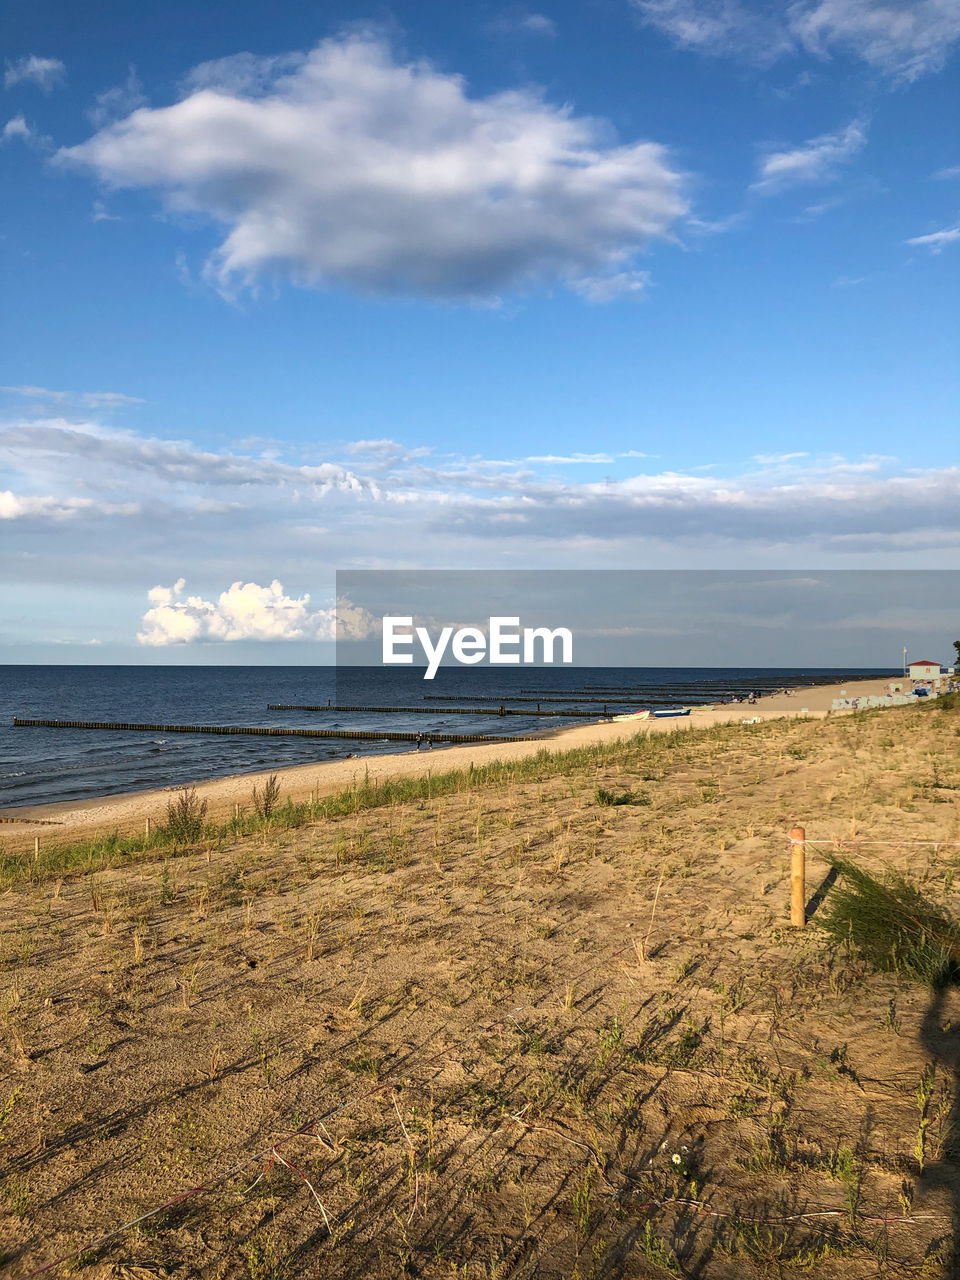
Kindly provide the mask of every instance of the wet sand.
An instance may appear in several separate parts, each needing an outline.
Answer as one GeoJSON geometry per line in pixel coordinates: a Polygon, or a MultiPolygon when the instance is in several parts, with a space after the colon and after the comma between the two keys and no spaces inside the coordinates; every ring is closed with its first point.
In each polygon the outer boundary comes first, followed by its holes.
{"type": "MultiPolygon", "coordinates": [[[[689,717],[656,719],[636,723],[602,721],[546,733],[531,741],[507,741],[322,762],[227,776],[197,783],[197,794],[208,802],[208,818],[221,820],[231,816],[237,803],[249,808],[252,788],[267,774],[276,772],[282,785],[281,798],[302,801],[344,790],[367,775],[371,781],[406,777],[531,756],[542,750],[561,750],[643,734],[702,727],[715,724],[806,715],[822,717],[830,711],[833,699],[843,695],[852,698],[888,693],[890,677],[799,689],[795,693],[764,696],[755,704],[731,704],[693,713],[689,717]]],[[[161,823],[174,787],[61,803],[0,809],[0,846],[9,853],[32,847],[35,837],[57,844],[99,836],[116,830],[126,834],[143,829],[147,819],[161,823]]],[[[850,714],[839,710],[832,715],[850,714]]]]}

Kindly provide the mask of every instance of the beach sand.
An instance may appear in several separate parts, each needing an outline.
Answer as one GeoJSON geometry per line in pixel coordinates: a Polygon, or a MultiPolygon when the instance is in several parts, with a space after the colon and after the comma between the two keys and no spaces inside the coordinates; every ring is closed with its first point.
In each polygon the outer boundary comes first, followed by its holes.
{"type": "MultiPolygon", "coordinates": [[[[626,722],[599,721],[543,734],[534,740],[498,742],[322,762],[234,775],[197,782],[198,795],[207,802],[209,819],[226,819],[238,804],[249,806],[252,786],[266,773],[277,772],[282,788],[282,798],[302,801],[344,790],[366,776],[373,782],[412,776],[531,756],[544,749],[559,750],[632,737],[634,732],[658,733],[761,718],[765,720],[806,715],[819,718],[830,712],[833,700],[842,694],[854,699],[889,692],[889,678],[797,689],[796,693],[767,695],[754,704],[733,704],[695,712],[689,717],[638,722],[637,728],[626,722]]],[[[147,819],[159,824],[164,818],[172,787],[69,802],[5,808],[0,813],[0,842],[9,853],[31,848],[36,837],[56,844],[99,836],[115,830],[127,834],[143,828],[147,819]]]]}
{"type": "MultiPolygon", "coordinates": [[[[630,725],[584,726],[546,740],[552,746],[622,735],[622,746],[526,770],[281,828],[86,860],[72,868],[10,866],[0,912],[0,1236],[4,1277],[23,1279],[77,1251],[83,1280],[281,1280],[322,1274],[324,1280],[695,1275],[702,1280],[754,1280],[814,1274],[819,1280],[875,1280],[878,1275],[955,1280],[960,1170],[949,1149],[960,1106],[960,990],[881,971],[828,933],[832,854],[840,851],[866,870],[903,872],[933,910],[960,917],[960,764],[955,700],[824,719],[831,689],[705,715],[767,722],[684,734],[668,721],[629,737],[630,725]],[[793,826],[805,827],[807,929],[791,928],[793,826]]],[[[536,750],[533,742],[362,760],[379,776],[536,750]]],[[[288,774],[305,793],[349,781],[358,761],[288,774]]],[[[212,784],[209,796],[237,794],[249,808],[249,777],[212,784]]],[[[111,801],[114,814],[129,803],[162,813],[164,794],[111,801]]]]}

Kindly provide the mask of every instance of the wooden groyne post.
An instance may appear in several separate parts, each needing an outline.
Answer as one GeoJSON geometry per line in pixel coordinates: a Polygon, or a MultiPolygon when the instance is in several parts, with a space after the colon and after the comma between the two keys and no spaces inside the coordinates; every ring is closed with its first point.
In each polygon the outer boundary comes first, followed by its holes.
{"type": "MultiPolygon", "coordinates": [[[[267,711],[304,711],[315,712],[397,714],[438,716],[455,715],[508,716],[598,719],[602,712],[573,709],[567,710],[541,710],[538,702],[536,711],[524,709],[508,708],[502,702],[493,707],[430,707],[339,705],[326,707],[314,704],[267,704],[267,711]]],[[[606,715],[607,709],[605,704],[602,715],[606,715]]]]}
{"type": "Polygon", "coordinates": [[[536,739],[536,735],[496,735],[439,733],[390,732],[382,730],[353,730],[261,727],[257,726],[223,726],[112,722],[94,722],[14,717],[13,727],[44,727],[64,730],[73,729],[132,732],[208,734],[223,736],[246,735],[265,737],[291,737],[313,739],[334,739],[409,742],[425,741],[456,744],[461,743],[529,741],[536,739]]]}
{"type": "Polygon", "coordinates": [[[793,827],[790,832],[791,854],[791,926],[805,928],[805,908],[806,904],[805,891],[805,829],[801,827],[793,827]]]}

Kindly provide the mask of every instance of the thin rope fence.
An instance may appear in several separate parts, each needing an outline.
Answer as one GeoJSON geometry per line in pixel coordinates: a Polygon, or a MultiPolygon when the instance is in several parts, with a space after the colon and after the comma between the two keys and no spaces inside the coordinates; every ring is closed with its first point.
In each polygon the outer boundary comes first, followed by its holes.
{"type": "Polygon", "coordinates": [[[801,844],[827,846],[870,845],[895,846],[919,845],[929,847],[935,851],[941,847],[949,847],[960,846],[960,840],[921,840],[917,839],[903,840],[864,840],[857,837],[838,837],[830,839],[813,840],[790,836],[790,844],[801,844]]]}

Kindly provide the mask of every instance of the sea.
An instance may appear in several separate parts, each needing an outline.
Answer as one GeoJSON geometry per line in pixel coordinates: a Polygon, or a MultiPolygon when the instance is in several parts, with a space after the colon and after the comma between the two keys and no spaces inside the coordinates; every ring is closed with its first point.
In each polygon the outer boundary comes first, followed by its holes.
{"type": "Polygon", "coordinates": [[[131,731],[104,731],[13,726],[13,718],[312,728],[393,732],[516,735],[542,734],[586,720],[569,716],[497,715],[499,704],[525,711],[535,710],[537,702],[508,701],[510,697],[541,699],[540,709],[618,714],[643,706],[661,709],[804,686],[885,676],[889,672],[872,669],[772,668],[442,667],[429,683],[418,668],[389,667],[0,665],[0,808],[69,801],[188,784],[224,776],[314,762],[416,750],[415,744],[376,740],[235,737],[131,731]],[[446,714],[441,696],[454,708],[467,698],[491,709],[491,715],[446,714]],[[425,707],[429,714],[336,710],[345,705],[369,707],[425,707]],[[269,711],[267,704],[308,704],[322,710],[269,711]]]}

